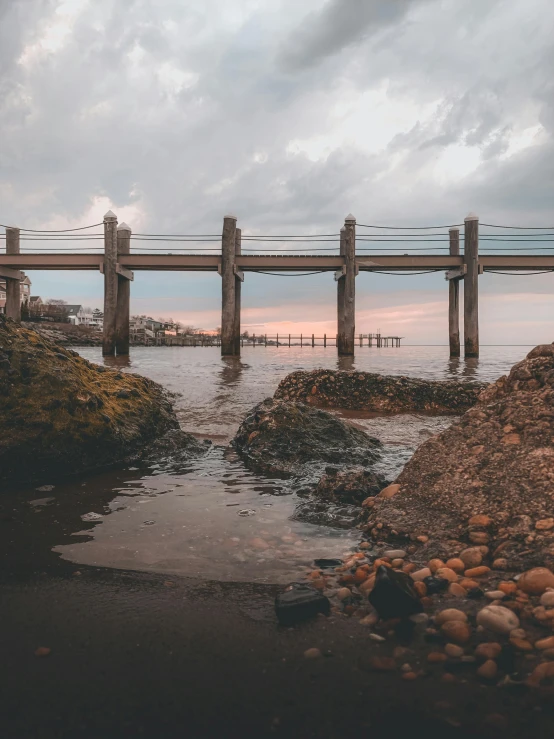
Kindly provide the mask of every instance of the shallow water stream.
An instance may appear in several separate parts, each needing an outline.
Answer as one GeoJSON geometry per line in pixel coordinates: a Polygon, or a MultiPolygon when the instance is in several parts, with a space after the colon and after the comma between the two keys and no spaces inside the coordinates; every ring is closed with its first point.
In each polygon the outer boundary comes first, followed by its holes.
{"type": "MultiPolygon", "coordinates": [[[[130,361],[105,360],[105,364],[148,376],[178,394],[177,411],[183,429],[214,442],[208,454],[175,474],[151,466],[111,471],[55,486],[51,491],[28,490],[22,495],[30,501],[49,498],[31,506],[39,516],[64,514],[65,533],[52,549],[62,558],[76,563],[177,574],[216,580],[283,582],[296,578],[319,556],[341,556],[358,538],[358,532],[306,523],[292,519],[298,501],[286,481],[268,479],[249,472],[227,445],[243,417],[254,404],[273,394],[280,380],[293,370],[317,368],[354,369],[435,379],[495,380],[528,352],[527,347],[483,347],[481,360],[449,360],[447,347],[404,347],[397,349],[359,349],[355,360],[337,360],[334,348],[245,348],[241,359],[221,359],[216,348],[133,348],[130,361]]],[[[383,417],[349,411],[343,415],[383,441],[386,449],[378,469],[393,479],[421,442],[451,424],[452,417],[411,414],[383,417]]],[[[84,348],[79,352],[91,361],[103,363],[99,348],[84,348]]]]}

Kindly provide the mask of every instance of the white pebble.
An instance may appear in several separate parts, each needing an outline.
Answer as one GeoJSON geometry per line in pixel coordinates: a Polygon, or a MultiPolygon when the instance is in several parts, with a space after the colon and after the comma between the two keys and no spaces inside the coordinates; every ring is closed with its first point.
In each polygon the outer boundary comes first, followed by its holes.
{"type": "Polygon", "coordinates": [[[375,641],[380,642],[384,642],[385,640],[385,638],[379,635],[374,633],[370,633],[369,636],[369,638],[375,641]]]}
{"type": "Polygon", "coordinates": [[[485,592],[485,597],[490,600],[501,600],[505,597],[505,593],[502,591],[497,590],[499,591],[489,591],[485,592]]]}
{"type": "Polygon", "coordinates": [[[417,624],[424,624],[428,622],[429,618],[428,614],[424,613],[418,613],[410,616],[409,619],[413,622],[417,624]]]}
{"type": "Polygon", "coordinates": [[[406,556],[406,552],[403,550],[386,550],[383,555],[384,557],[388,557],[392,559],[404,559],[406,556]]]}
{"type": "Polygon", "coordinates": [[[554,589],[546,592],[541,596],[540,601],[541,605],[549,608],[554,607],[554,589]]]}
{"type": "Polygon", "coordinates": [[[477,624],[495,633],[502,634],[508,634],[513,630],[519,627],[520,624],[519,619],[514,612],[505,607],[496,605],[490,605],[482,609],[477,615],[477,624]]]}

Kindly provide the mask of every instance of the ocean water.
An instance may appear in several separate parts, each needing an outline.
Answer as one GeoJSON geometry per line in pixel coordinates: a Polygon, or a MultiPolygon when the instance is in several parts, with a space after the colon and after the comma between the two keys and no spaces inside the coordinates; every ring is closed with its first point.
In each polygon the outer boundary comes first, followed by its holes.
{"type": "MultiPolygon", "coordinates": [[[[268,479],[248,471],[227,444],[244,416],[257,402],[273,394],[280,380],[295,369],[354,369],[430,379],[495,380],[526,355],[530,347],[517,346],[483,347],[479,360],[450,360],[447,347],[405,347],[397,348],[358,348],[355,359],[337,359],[335,348],[244,347],[241,359],[221,359],[218,348],[133,348],[130,360],[103,359],[99,348],[83,348],[79,352],[89,360],[148,376],[177,394],[176,410],[183,429],[214,443],[206,456],[171,475],[156,467],[131,467],[86,477],[55,487],[46,506],[58,508],[65,521],[66,533],[52,548],[58,556],[73,563],[158,572],[227,581],[284,582],[300,577],[318,556],[342,556],[359,539],[356,531],[305,523],[292,518],[298,501],[286,481],[268,479]]],[[[421,442],[448,426],[454,419],[413,414],[379,417],[370,414],[348,412],[348,418],[385,443],[385,470],[391,478],[397,474],[421,442]]],[[[45,494],[26,490],[29,501],[45,494]]]]}

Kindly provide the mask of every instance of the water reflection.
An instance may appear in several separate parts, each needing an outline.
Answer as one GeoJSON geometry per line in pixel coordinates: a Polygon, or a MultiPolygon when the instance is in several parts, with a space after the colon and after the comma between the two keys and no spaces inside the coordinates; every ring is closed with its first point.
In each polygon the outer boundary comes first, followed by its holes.
{"type": "Polygon", "coordinates": [[[455,378],[457,377],[460,371],[461,365],[461,361],[459,357],[450,357],[448,361],[447,370],[447,375],[451,376],[455,378]]]}
{"type": "Polygon", "coordinates": [[[222,366],[219,373],[220,384],[226,386],[231,386],[236,384],[239,382],[244,370],[248,365],[243,364],[239,357],[221,357],[222,366]]]}
{"type": "Polygon", "coordinates": [[[464,366],[461,374],[463,377],[471,379],[477,379],[479,372],[479,358],[469,358],[464,360],[464,366]]]}
{"type": "Polygon", "coordinates": [[[355,369],[355,356],[339,356],[337,359],[337,370],[350,371],[355,369]]]}
{"type": "Polygon", "coordinates": [[[130,355],[118,355],[116,356],[104,356],[103,359],[104,365],[110,367],[114,369],[119,369],[124,368],[131,367],[131,359],[130,355]]]}

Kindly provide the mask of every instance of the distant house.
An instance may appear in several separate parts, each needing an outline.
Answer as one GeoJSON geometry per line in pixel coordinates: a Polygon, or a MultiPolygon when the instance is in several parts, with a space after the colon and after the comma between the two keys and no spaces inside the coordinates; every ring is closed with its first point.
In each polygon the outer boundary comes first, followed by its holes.
{"type": "Polygon", "coordinates": [[[135,331],[147,329],[146,330],[154,332],[159,331],[164,329],[166,325],[164,322],[158,321],[150,317],[142,316],[133,316],[130,320],[130,329],[135,331]]]}
{"type": "MultiPolygon", "coordinates": [[[[30,300],[30,293],[32,282],[28,276],[24,275],[20,283],[20,301],[22,305],[30,300]]],[[[0,279],[0,313],[5,313],[6,295],[6,280],[1,278],[0,279]]]]}

